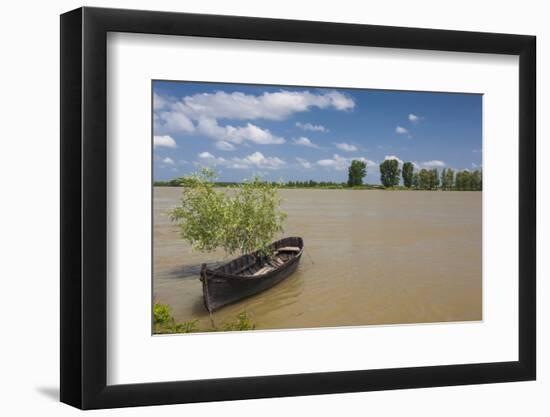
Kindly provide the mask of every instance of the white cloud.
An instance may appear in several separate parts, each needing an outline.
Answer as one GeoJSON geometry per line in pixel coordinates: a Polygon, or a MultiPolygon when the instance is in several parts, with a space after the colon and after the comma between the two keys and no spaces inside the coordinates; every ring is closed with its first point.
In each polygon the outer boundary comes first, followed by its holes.
{"type": "Polygon", "coordinates": [[[175,141],[171,136],[167,135],[162,135],[164,136],[154,136],[153,141],[154,148],[155,147],[161,147],[176,148],[177,146],[176,142],[175,141]]]}
{"type": "Polygon", "coordinates": [[[359,160],[366,163],[367,167],[373,167],[378,165],[373,161],[367,159],[363,157],[353,157],[349,158],[343,157],[337,154],[334,154],[332,159],[328,159],[318,160],[316,164],[323,167],[332,168],[338,170],[344,170],[348,168],[352,160],[359,160]]]}
{"type": "Polygon", "coordinates": [[[309,169],[312,167],[312,164],[304,158],[296,157],[296,161],[299,163],[302,168],[309,169]]]}
{"type": "MultiPolygon", "coordinates": [[[[330,98],[330,105],[339,110],[347,110],[352,109],[356,106],[354,100],[350,97],[336,91],[333,91],[325,95],[330,98]]],[[[319,105],[318,107],[324,108],[319,105]]]]}
{"type": "Polygon", "coordinates": [[[432,160],[428,161],[425,161],[420,164],[422,167],[429,168],[433,168],[442,167],[446,166],[445,162],[440,160],[432,160]]]}
{"type": "Polygon", "coordinates": [[[346,152],[353,152],[358,150],[357,146],[343,142],[341,143],[335,143],[335,146],[339,149],[346,152]]]}
{"type": "Polygon", "coordinates": [[[417,115],[410,113],[408,116],[408,120],[411,122],[415,123],[419,121],[420,119],[421,118],[417,115]]]}
{"type": "Polygon", "coordinates": [[[299,137],[301,138],[293,139],[293,143],[296,145],[301,146],[313,148],[319,148],[319,146],[312,142],[309,138],[305,137],[299,137]]]}
{"type": "Polygon", "coordinates": [[[225,151],[231,151],[235,150],[235,146],[230,143],[226,141],[219,141],[215,143],[216,148],[225,151]]]}
{"type": "MultiPolygon", "coordinates": [[[[297,112],[304,112],[314,108],[344,111],[353,109],[355,105],[354,99],[336,91],[317,94],[306,91],[290,91],[282,90],[277,92],[252,95],[240,92],[226,93],[222,91],[185,96],[180,100],[159,95],[155,93],[153,97],[154,115],[154,130],[157,135],[183,132],[190,133],[196,130],[214,139],[239,144],[245,140],[249,140],[259,144],[278,144],[285,143],[284,139],[271,134],[267,129],[262,129],[249,123],[245,127],[223,126],[218,125],[218,119],[254,120],[258,119],[275,120],[283,120],[297,112]]],[[[323,126],[318,125],[304,124],[304,128],[316,131],[325,131],[323,126]]]]}
{"type": "Polygon", "coordinates": [[[175,165],[175,164],[174,160],[169,157],[164,157],[166,158],[162,159],[162,163],[165,165],[169,165],[171,166],[175,165]]]}
{"type": "Polygon", "coordinates": [[[307,131],[314,131],[321,132],[325,133],[329,131],[328,129],[321,125],[314,125],[310,123],[306,123],[304,124],[300,122],[296,122],[295,124],[297,127],[307,131]]]}
{"type": "Polygon", "coordinates": [[[259,168],[276,169],[286,164],[284,161],[277,157],[266,157],[260,152],[255,152],[241,159],[239,158],[233,158],[232,161],[239,165],[251,166],[259,168]]]}
{"type": "Polygon", "coordinates": [[[401,126],[396,126],[395,132],[398,134],[407,134],[410,132],[407,129],[401,126]]]}
{"type": "Polygon", "coordinates": [[[199,158],[204,159],[214,159],[215,157],[210,152],[204,151],[206,152],[199,153],[198,156],[199,158]]]}
{"type": "Polygon", "coordinates": [[[234,127],[230,125],[222,126],[218,124],[216,119],[208,118],[201,118],[198,122],[197,130],[204,135],[218,141],[223,141],[235,144],[241,144],[247,140],[256,144],[280,144],[285,143],[285,139],[274,135],[267,129],[263,129],[250,123],[245,126],[234,127]]]}
{"type": "Polygon", "coordinates": [[[198,156],[201,160],[202,163],[209,165],[220,165],[228,168],[239,169],[261,168],[262,169],[278,169],[286,165],[286,162],[277,157],[266,157],[260,152],[255,152],[243,158],[236,157],[229,159],[215,156],[209,152],[206,151],[198,154],[198,156]]]}
{"type": "Polygon", "coordinates": [[[185,97],[171,106],[173,111],[183,113],[195,120],[203,117],[245,120],[263,119],[274,120],[282,120],[297,112],[307,111],[314,106],[321,109],[332,108],[339,110],[349,110],[354,108],[355,104],[353,99],[337,91],[320,94],[312,93],[308,91],[290,91],[282,90],[277,92],[252,95],[239,92],[228,93],[221,91],[214,93],[203,93],[185,97]]]}
{"type": "Polygon", "coordinates": [[[153,95],[153,109],[155,110],[159,110],[164,108],[168,103],[168,99],[159,95],[155,93],[153,95]]]}
{"type": "Polygon", "coordinates": [[[332,159],[327,159],[319,160],[317,161],[317,165],[324,167],[332,167],[336,169],[340,169],[340,170],[344,169],[347,164],[346,159],[336,154],[335,153],[332,159]]]}
{"type": "Polygon", "coordinates": [[[176,133],[183,132],[188,133],[193,132],[195,128],[192,122],[189,117],[182,113],[169,111],[162,111],[158,112],[155,112],[154,119],[154,129],[155,133],[176,133]]]}
{"type": "Polygon", "coordinates": [[[228,162],[228,160],[222,157],[216,157],[212,154],[209,152],[205,151],[198,154],[199,159],[200,158],[201,162],[199,163],[196,162],[193,164],[198,165],[207,165],[211,166],[216,165],[223,166],[227,166],[228,162]]]}

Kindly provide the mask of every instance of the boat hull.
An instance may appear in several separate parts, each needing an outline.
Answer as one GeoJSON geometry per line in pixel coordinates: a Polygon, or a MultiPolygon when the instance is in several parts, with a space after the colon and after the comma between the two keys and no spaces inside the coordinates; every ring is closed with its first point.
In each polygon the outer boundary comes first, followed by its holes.
{"type": "MultiPolygon", "coordinates": [[[[287,261],[279,267],[268,272],[257,276],[251,276],[233,275],[224,272],[224,266],[220,267],[215,270],[210,270],[204,265],[201,271],[201,279],[202,283],[204,304],[207,310],[212,312],[225,306],[257,294],[266,290],[276,285],[296,271],[303,251],[303,242],[301,238],[287,238],[276,242],[273,244],[275,248],[290,244],[299,244],[299,252],[289,257],[287,261]]],[[[235,264],[239,259],[231,262],[235,264]]]]}

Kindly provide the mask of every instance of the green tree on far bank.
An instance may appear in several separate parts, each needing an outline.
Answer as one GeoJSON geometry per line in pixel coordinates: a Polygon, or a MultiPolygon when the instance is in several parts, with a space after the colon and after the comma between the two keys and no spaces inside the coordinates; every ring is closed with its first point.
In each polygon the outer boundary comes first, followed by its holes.
{"type": "Polygon", "coordinates": [[[412,163],[410,162],[405,162],[403,165],[402,169],[402,173],[403,183],[406,188],[411,188],[413,184],[413,175],[414,167],[412,163]]]}
{"type": "Polygon", "coordinates": [[[431,181],[431,176],[430,172],[426,169],[421,169],[418,174],[418,188],[422,190],[428,190],[430,189],[431,181]]]}
{"type": "Polygon", "coordinates": [[[400,172],[398,160],[394,159],[387,159],[381,163],[379,167],[380,173],[380,178],[382,183],[385,188],[398,186],[399,185],[401,172],[400,172]]]}
{"type": "Polygon", "coordinates": [[[416,172],[414,172],[412,178],[412,188],[417,189],[419,189],[419,174],[416,172]]]}
{"type": "Polygon", "coordinates": [[[347,185],[350,187],[357,186],[361,186],[363,183],[363,179],[366,175],[367,171],[367,167],[365,162],[358,160],[352,160],[351,164],[348,169],[348,180],[347,185]]]}
{"type": "Polygon", "coordinates": [[[447,190],[452,190],[454,185],[454,178],[455,174],[453,169],[449,168],[447,168],[442,170],[441,177],[441,188],[444,190],[449,191],[447,190]]]}
{"type": "Polygon", "coordinates": [[[479,169],[472,172],[468,170],[463,170],[456,173],[455,184],[455,189],[462,191],[478,191],[482,190],[482,173],[479,169]]]}
{"type": "Polygon", "coordinates": [[[472,190],[477,191],[482,190],[482,171],[478,170],[476,170],[471,173],[471,178],[472,176],[471,182],[472,190]]]}
{"type": "Polygon", "coordinates": [[[430,170],[426,169],[421,169],[418,175],[417,185],[415,188],[423,190],[437,190],[440,185],[440,178],[438,170],[435,168],[430,170]]]}
{"type": "Polygon", "coordinates": [[[430,180],[430,188],[431,190],[435,190],[439,188],[440,182],[439,173],[437,169],[435,168],[433,168],[430,172],[431,177],[430,180]]]}

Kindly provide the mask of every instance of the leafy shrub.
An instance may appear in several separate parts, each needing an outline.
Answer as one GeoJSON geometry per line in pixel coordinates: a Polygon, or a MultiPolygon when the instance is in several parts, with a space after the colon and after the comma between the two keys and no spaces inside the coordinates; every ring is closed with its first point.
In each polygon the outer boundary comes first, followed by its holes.
{"type": "Polygon", "coordinates": [[[200,172],[181,179],[181,184],[183,188],[180,205],[174,208],[170,213],[171,219],[179,224],[182,238],[188,241],[194,249],[205,252],[209,252],[221,247],[228,254],[239,252],[243,254],[264,249],[270,244],[276,234],[283,231],[282,224],[287,215],[279,208],[281,200],[278,194],[276,185],[263,181],[257,177],[235,186],[228,192],[215,189],[215,172],[209,169],[204,169],[200,172]]]}
{"type": "Polygon", "coordinates": [[[190,333],[198,330],[197,328],[198,320],[194,320],[182,322],[176,322],[172,315],[170,305],[155,303],[153,307],[153,311],[154,333],[160,334],[173,333],[190,333]]]}
{"type": "Polygon", "coordinates": [[[153,311],[154,323],[157,324],[161,325],[165,324],[169,322],[171,318],[171,309],[169,305],[163,304],[155,303],[153,307],[153,311]]]}

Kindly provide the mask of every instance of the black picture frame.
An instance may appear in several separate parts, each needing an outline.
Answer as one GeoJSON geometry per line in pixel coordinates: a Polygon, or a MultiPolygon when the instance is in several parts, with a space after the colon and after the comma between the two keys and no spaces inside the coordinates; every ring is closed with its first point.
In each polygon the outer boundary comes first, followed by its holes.
{"type": "Polygon", "coordinates": [[[532,380],[536,378],[536,43],[535,36],[453,31],[244,17],[95,8],[85,7],[63,14],[61,18],[61,360],[61,401],[82,409],[89,409],[275,397],[532,380]],[[120,32],[328,44],[517,55],[519,59],[519,354],[519,361],[318,373],[247,377],[107,386],[107,287],[106,283],[107,209],[107,116],[106,41],[108,32],[120,32]]]}

